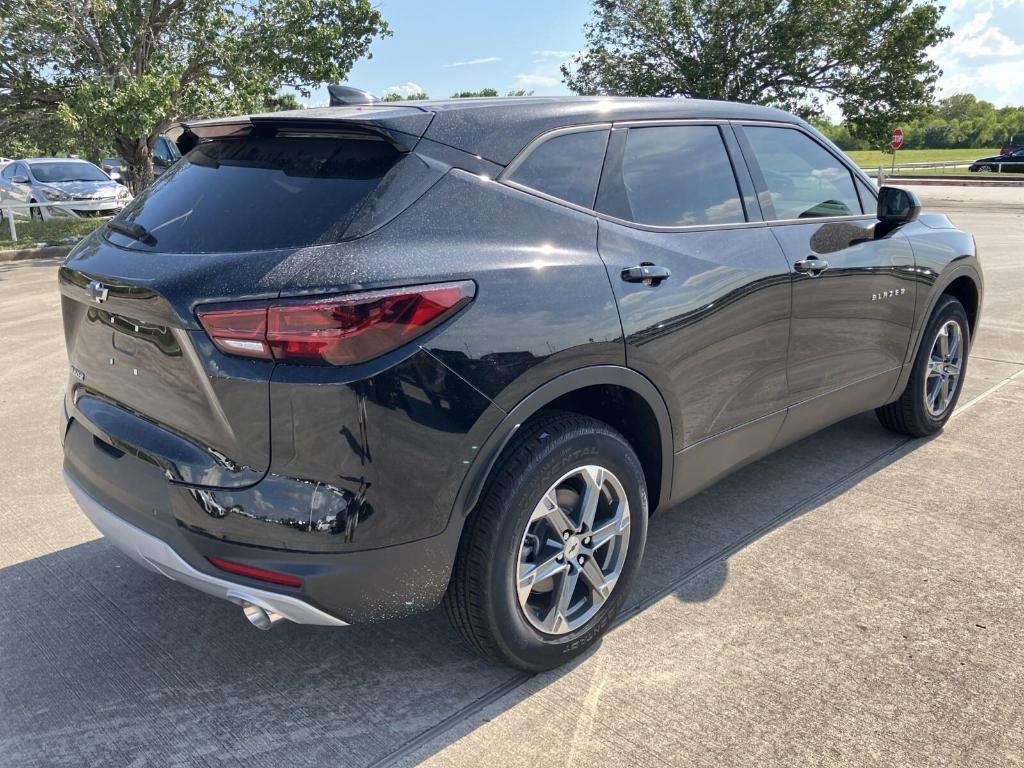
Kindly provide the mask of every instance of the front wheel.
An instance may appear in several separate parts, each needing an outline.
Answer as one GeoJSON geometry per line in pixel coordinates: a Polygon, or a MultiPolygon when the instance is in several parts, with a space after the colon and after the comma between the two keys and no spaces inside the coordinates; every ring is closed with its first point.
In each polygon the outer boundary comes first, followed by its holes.
{"type": "Polygon", "coordinates": [[[532,672],[559,666],[585,651],[606,631],[628,595],[642,557],[647,530],[648,508],[645,478],[637,457],[625,438],[603,422],[573,413],[552,413],[524,425],[495,468],[480,503],[467,523],[444,604],[451,623],[471,646],[486,657],[532,672]]]}
{"type": "Polygon", "coordinates": [[[882,425],[896,432],[916,437],[928,436],[941,430],[952,414],[960,395],[968,361],[969,327],[967,316],[962,304],[952,296],[942,295],[925,329],[906,388],[898,400],[875,410],[882,425]]]}

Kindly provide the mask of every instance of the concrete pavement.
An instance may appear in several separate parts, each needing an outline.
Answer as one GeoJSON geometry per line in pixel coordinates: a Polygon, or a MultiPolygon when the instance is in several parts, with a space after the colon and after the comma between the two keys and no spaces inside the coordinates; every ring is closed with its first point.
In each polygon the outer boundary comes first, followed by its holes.
{"type": "Polygon", "coordinates": [[[0,765],[439,765],[790,765],[1012,765],[1024,763],[1024,588],[1019,574],[1024,556],[1024,464],[1020,460],[1024,419],[1024,189],[919,188],[927,208],[944,210],[977,237],[987,278],[986,303],[960,408],[945,432],[930,441],[906,441],[881,429],[870,414],[851,419],[733,475],[696,498],[653,519],[634,609],[595,651],[569,668],[531,678],[481,661],[462,647],[439,612],[397,623],[335,630],[287,625],[268,634],[251,630],[236,608],[144,572],[106,544],[77,509],[61,485],[57,417],[66,372],[53,261],[0,264],[0,697],[0,765]]]}

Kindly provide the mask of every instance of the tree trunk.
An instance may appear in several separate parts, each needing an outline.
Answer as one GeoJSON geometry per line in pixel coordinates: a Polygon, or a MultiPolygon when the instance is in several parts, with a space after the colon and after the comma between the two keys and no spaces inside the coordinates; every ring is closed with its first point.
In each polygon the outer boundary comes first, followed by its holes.
{"type": "Polygon", "coordinates": [[[139,139],[123,136],[118,136],[115,142],[123,160],[127,184],[132,193],[137,195],[149,186],[154,180],[152,160],[155,137],[147,137],[139,139]]]}

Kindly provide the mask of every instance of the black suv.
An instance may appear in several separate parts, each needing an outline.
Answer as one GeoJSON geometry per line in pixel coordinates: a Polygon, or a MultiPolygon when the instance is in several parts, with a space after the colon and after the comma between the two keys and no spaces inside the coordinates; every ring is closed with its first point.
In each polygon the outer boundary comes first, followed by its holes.
{"type": "Polygon", "coordinates": [[[918,437],[939,431],[957,403],[981,303],[982,278],[972,239],[940,215],[922,215],[913,193],[875,185],[814,129],[790,114],[766,108],[708,101],[585,97],[466,100],[316,109],[184,124],[174,134],[185,156],[117,217],[75,248],[59,275],[70,370],[63,429],[66,483],[90,519],[115,545],[151,570],[241,605],[252,624],[265,629],[282,619],[322,626],[390,619],[443,604],[454,625],[477,651],[524,669],[550,668],[582,652],[603,633],[627,598],[643,554],[648,518],[742,465],[852,414],[875,408],[884,426],[918,437]]]}

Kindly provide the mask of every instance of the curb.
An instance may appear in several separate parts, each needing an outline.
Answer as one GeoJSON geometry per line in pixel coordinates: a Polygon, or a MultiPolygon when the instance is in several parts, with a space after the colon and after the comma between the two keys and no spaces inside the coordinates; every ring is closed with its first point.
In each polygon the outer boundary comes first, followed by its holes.
{"type": "Polygon", "coordinates": [[[74,245],[60,245],[58,246],[47,246],[40,248],[31,248],[0,251],[0,262],[19,260],[65,258],[74,245]]]}

